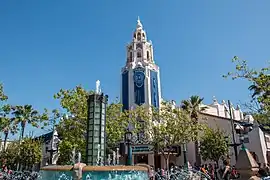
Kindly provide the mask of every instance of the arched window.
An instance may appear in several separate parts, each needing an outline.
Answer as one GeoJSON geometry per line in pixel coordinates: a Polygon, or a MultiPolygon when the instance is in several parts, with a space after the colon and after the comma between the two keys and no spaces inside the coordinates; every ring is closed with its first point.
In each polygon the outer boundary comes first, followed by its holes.
{"type": "Polygon", "coordinates": [[[136,38],[136,33],[134,33],[134,38],[136,38]]]}
{"type": "Polygon", "coordinates": [[[140,40],[141,40],[141,33],[139,31],[137,35],[138,36],[137,39],[140,40]]]}
{"type": "Polygon", "coordinates": [[[138,52],[137,53],[137,58],[141,58],[141,56],[142,56],[140,51],[138,52]]]}
{"type": "Polygon", "coordinates": [[[129,58],[131,62],[133,57],[132,58],[132,53],[131,51],[129,56],[131,56],[129,58]]]}
{"type": "Polygon", "coordinates": [[[148,50],[147,52],[147,60],[151,59],[150,58],[150,54],[148,50]]]}

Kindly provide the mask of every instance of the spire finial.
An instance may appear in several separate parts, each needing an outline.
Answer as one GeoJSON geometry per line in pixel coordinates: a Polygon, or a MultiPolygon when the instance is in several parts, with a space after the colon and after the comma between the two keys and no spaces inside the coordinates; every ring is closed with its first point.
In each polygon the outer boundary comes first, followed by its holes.
{"type": "Polygon", "coordinates": [[[213,96],[213,103],[215,104],[219,103],[218,102],[215,96],[213,96]]]}
{"type": "Polygon", "coordinates": [[[138,15],[137,24],[137,28],[142,28],[142,25],[139,17],[138,15]]]}

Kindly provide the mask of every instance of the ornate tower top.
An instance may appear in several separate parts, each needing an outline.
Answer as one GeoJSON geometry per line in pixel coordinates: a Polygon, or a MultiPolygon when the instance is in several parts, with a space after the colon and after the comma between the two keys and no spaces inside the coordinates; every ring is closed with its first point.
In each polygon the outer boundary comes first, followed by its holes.
{"type": "Polygon", "coordinates": [[[146,38],[146,33],[144,29],[143,30],[143,26],[140,20],[139,16],[138,16],[136,28],[135,33],[134,31],[133,41],[144,41],[148,40],[146,38]]]}
{"type": "Polygon", "coordinates": [[[138,17],[135,31],[133,33],[133,38],[131,42],[127,45],[127,58],[125,68],[124,66],[123,71],[127,69],[133,69],[137,67],[141,67],[143,68],[147,66],[155,70],[158,70],[158,66],[155,64],[154,59],[153,47],[152,42],[147,40],[146,32],[144,29],[139,17],[138,17]]]}

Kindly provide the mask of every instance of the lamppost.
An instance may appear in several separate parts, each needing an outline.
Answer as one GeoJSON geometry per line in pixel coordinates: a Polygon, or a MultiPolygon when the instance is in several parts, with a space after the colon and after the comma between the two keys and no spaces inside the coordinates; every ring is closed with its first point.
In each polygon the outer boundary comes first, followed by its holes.
{"type": "Polygon", "coordinates": [[[243,149],[245,149],[244,140],[244,136],[242,134],[239,138],[242,150],[243,149]]]}
{"type": "Polygon", "coordinates": [[[242,122],[242,123],[239,124],[243,127],[241,129],[237,129],[236,131],[238,135],[239,134],[240,137],[239,138],[241,146],[242,149],[246,149],[244,142],[245,144],[245,137],[243,136],[248,135],[249,132],[252,131],[253,127],[252,129],[253,124],[251,123],[242,122]]]}
{"type": "Polygon", "coordinates": [[[229,145],[232,146],[234,149],[235,159],[237,162],[238,156],[238,149],[237,151],[238,144],[236,143],[235,134],[234,121],[232,116],[231,103],[229,99],[228,102],[229,110],[230,120],[232,132],[232,136],[233,144],[229,145]]]}
{"type": "Polygon", "coordinates": [[[183,144],[183,149],[184,163],[184,168],[187,169],[188,169],[188,165],[187,156],[187,149],[186,144],[187,143],[183,144]]]}
{"type": "Polygon", "coordinates": [[[128,128],[125,134],[125,141],[127,145],[127,150],[128,150],[127,154],[127,158],[126,165],[132,165],[132,152],[131,143],[132,137],[132,133],[128,128]]]}

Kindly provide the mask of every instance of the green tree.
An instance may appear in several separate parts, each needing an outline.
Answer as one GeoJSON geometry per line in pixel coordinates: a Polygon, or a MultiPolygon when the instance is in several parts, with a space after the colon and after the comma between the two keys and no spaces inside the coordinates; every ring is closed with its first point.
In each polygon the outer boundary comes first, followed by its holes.
{"type": "Polygon", "coordinates": [[[207,107],[205,107],[201,106],[203,102],[204,98],[200,98],[199,96],[195,95],[193,96],[192,96],[187,100],[183,100],[181,103],[181,108],[184,110],[189,114],[190,118],[196,122],[198,121],[198,119],[200,112],[201,112],[207,109],[207,107]]]}
{"type": "Polygon", "coordinates": [[[248,66],[247,61],[241,59],[236,56],[232,59],[233,64],[234,62],[237,69],[233,72],[229,72],[225,75],[222,76],[226,78],[231,77],[233,80],[238,79],[244,79],[250,82],[250,85],[248,89],[251,91],[252,98],[251,103],[247,103],[245,104],[248,108],[255,118],[258,122],[262,124],[266,123],[268,124],[270,123],[269,118],[270,120],[270,65],[267,67],[262,68],[258,70],[251,68],[248,66]]]}
{"type": "MultiPolygon", "coordinates": [[[[87,100],[89,96],[94,91],[88,91],[84,89],[80,86],[76,86],[74,89],[66,90],[61,89],[54,97],[59,100],[62,107],[65,112],[69,115],[65,118],[61,118],[60,123],[55,127],[60,136],[61,142],[59,146],[60,156],[58,160],[58,164],[64,164],[71,163],[70,160],[71,155],[74,148],[82,153],[82,161],[85,161],[86,136],[87,120],[87,100]]],[[[123,138],[126,129],[129,122],[133,122],[135,126],[134,132],[135,134],[138,126],[135,120],[139,113],[142,117],[142,113],[139,112],[140,108],[135,111],[128,111],[122,112],[122,105],[117,102],[111,104],[107,106],[106,113],[106,138],[107,145],[109,149],[114,149],[123,138]]]]}
{"type": "Polygon", "coordinates": [[[12,110],[10,105],[7,104],[0,107],[0,131],[4,132],[4,151],[6,148],[6,146],[9,133],[15,134],[17,131],[17,125],[14,121],[14,118],[11,117],[11,114],[12,110]]]}
{"type": "Polygon", "coordinates": [[[16,165],[19,161],[19,154],[18,156],[19,149],[20,145],[19,147],[19,142],[13,141],[15,142],[10,143],[6,148],[6,151],[1,151],[0,154],[0,161],[4,163],[9,169],[16,170],[16,165]]]}
{"type": "Polygon", "coordinates": [[[85,139],[87,123],[87,100],[89,96],[94,91],[88,91],[84,89],[80,86],[76,86],[74,89],[66,90],[62,89],[54,95],[54,98],[59,100],[62,108],[67,114],[63,116],[60,120],[58,125],[56,125],[56,129],[61,139],[61,142],[59,146],[60,156],[58,160],[58,164],[66,164],[71,163],[70,159],[72,151],[74,148],[82,153],[82,160],[85,161],[85,150],[86,144],[85,139]]]}
{"type": "Polygon", "coordinates": [[[3,84],[1,82],[0,84],[0,102],[5,101],[9,98],[8,97],[6,94],[5,96],[3,84]]]}
{"type": "Polygon", "coordinates": [[[208,127],[205,131],[202,137],[201,136],[200,147],[200,152],[202,156],[203,160],[210,160],[215,162],[218,164],[220,158],[225,156],[228,155],[229,150],[229,146],[226,140],[226,134],[221,130],[217,128],[218,129],[213,129],[208,127]]]}
{"type": "Polygon", "coordinates": [[[0,159],[11,169],[15,170],[17,169],[16,165],[19,163],[22,166],[23,170],[31,170],[32,166],[36,164],[41,162],[42,154],[41,144],[40,141],[27,137],[22,140],[21,143],[19,141],[15,141],[9,144],[6,151],[1,151],[0,154],[0,159]]]}
{"type": "Polygon", "coordinates": [[[142,125],[143,124],[138,121],[139,118],[144,119],[146,114],[145,113],[145,109],[142,107],[138,107],[133,110],[126,111],[122,112],[122,104],[118,103],[113,103],[109,105],[108,104],[106,115],[106,134],[107,146],[109,150],[114,150],[119,146],[119,142],[123,140],[124,140],[124,136],[127,129],[129,125],[132,125],[132,131],[135,135],[136,134],[141,130],[142,125]]]}
{"type": "Polygon", "coordinates": [[[34,165],[41,162],[42,155],[41,142],[38,140],[33,139],[33,138],[28,137],[23,139],[20,145],[20,153],[19,160],[20,158],[20,163],[23,167],[23,169],[27,170],[31,170],[33,166],[34,165]]]}
{"type": "MultiPolygon", "coordinates": [[[[196,95],[193,95],[195,96],[191,96],[188,100],[183,100],[181,103],[181,108],[188,113],[192,121],[193,119],[194,123],[198,123],[199,113],[207,109],[207,107],[205,107],[201,106],[203,101],[203,99],[196,95]]],[[[199,152],[199,142],[197,141],[195,141],[195,147],[196,161],[197,165],[200,165],[201,163],[201,158],[199,152]]]]}
{"type": "Polygon", "coordinates": [[[171,151],[174,146],[181,145],[194,141],[198,139],[198,134],[204,129],[204,125],[200,123],[194,123],[192,119],[189,116],[189,114],[178,107],[174,108],[171,103],[167,102],[162,105],[161,110],[152,110],[151,115],[152,113],[152,118],[149,119],[147,128],[149,133],[152,144],[157,152],[161,152],[166,161],[167,169],[169,168],[169,160],[171,153],[171,151]]]}
{"type": "Polygon", "coordinates": [[[17,126],[14,122],[14,120],[11,115],[12,109],[11,110],[11,105],[7,104],[8,97],[9,96],[5,95],[3,86],[4,85],[0,84],[0,120],[0,132],[4,132],[4,149],[5,151],[6,147],[8,136],[10,132],[13,134],[17,132],[17,126]]]}
{"type": "Polygon", "coordinates": [[[21,105],[17,105],[17,106],[12,107],[13,111],[12,113],[14,116],[14,120],[16,124],[20,125],[21,129],[21,131],[20,138],[22,139],[24,138],[24,134],[25,128],[27,123],[30,124],[34,127],[39,127],[41,122],[49,120],[48,119],[48,113],[46,109],[44,110],[45,112],[41,114],[30,105],[26,105],[22,106],[21,105]]]}

